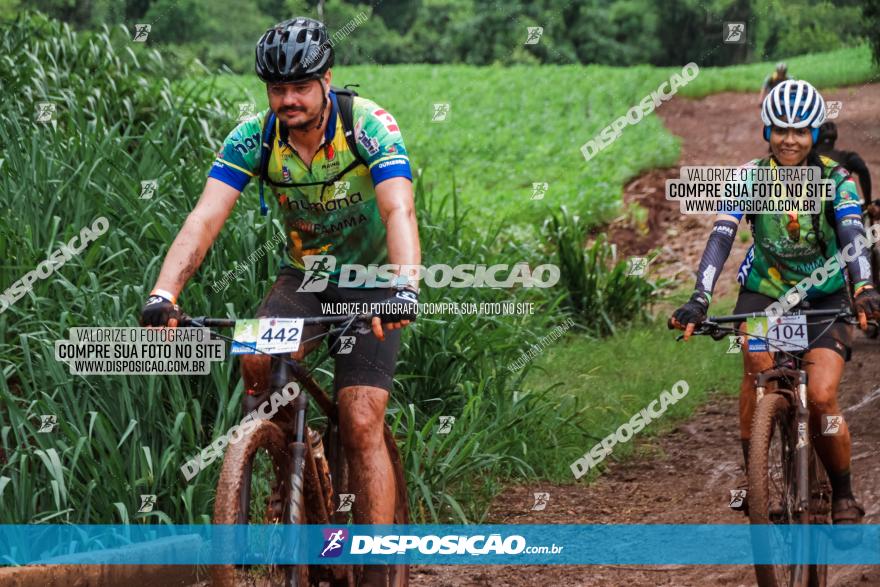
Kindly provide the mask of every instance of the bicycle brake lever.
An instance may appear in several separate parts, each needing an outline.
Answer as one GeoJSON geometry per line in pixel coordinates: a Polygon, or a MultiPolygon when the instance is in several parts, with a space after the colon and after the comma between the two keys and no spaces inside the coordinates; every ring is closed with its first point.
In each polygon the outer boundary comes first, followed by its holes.
{"type": "Polygon", "coordinates": [[[713,329],[709,334],[714,341],[720,341],[727,337],[728,333],[720,330],[721,329],[713,329]]]}
{"type": "Polygon", "coordinates": [[[205,319],[205,316],[197,317],[191,317],[185,314],[181,314],[178,320],[178,327],[189,327],[199,323],[205,319]]]}

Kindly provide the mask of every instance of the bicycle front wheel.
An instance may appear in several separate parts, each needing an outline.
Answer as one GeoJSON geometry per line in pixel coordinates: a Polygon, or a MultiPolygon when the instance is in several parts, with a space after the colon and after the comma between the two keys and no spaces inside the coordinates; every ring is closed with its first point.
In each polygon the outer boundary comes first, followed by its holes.
{"type": "MultiPolygon", "coordinates": [[[[812,450],[810,460],[810,484],[811,490],[810,513],[810,524],[831,524],[831,500],[832,496],[830,482],[824,467],[815,450],[812,450]]],[[[810,565],[809,570],[809,587],[826,587],[828,567],[827,565],[810,565]]],[[[816,554],[826,554],[826,550],[816,554]]]]}
{"type": "MultiPolygon", "coordinates": [[[[784,524],[803,524],[808,522],[808,512],[798,513],[796,501],[796,428],[788,398],[780,394],[772,393],[764,396],[756,408],[752,424],[749,458],[748,487],[749,518],[751,523],[757,525],[784,524]]],[[[807,587],[809,579],[808,565],[755,565],[755,570],[759,587],[807,587]]],[[[768,536],[761,536],[762,540],[752,540],[756,555],[782,551],[790,546],[785,543],[772,544],[768,536]]]]}
{"type": "MultiPolygon", "coordinates": [[[[283,431],[274,423],[268,420],[259,420],[255,429],[236,444],[230,444],[226,451],[216,493],[213,524],[285,524],[291,507],[298,507],[298,520],[304,520],[304,507],[302,490],[295,492],[298,497],[296,505],[291,506],[290,476],[292,460],[283,431]]],[[[309,572],[307,566],[238,567],[231,565],[212,566],[211,574],[214,587],[233,587],[259,584],[309,586],[309,572]]]]}

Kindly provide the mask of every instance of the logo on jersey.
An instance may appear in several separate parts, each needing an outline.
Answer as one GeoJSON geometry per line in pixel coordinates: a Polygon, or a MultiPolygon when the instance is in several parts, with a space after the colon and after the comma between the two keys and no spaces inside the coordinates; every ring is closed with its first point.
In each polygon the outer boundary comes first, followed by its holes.
{"type": "Polygon", "coordinates": [[[282,177],[284,181],[290,181],[291,177],[290,171],[289,171],[288,167],[284,166],[282,166],[282,177]]]}
{"type": "Polygon", "coordinates": [[[741,285],[745,285],[754,260],[754,247],[751,247],[748,252],[741,265],[737,275],[737,282],[741,285]]]}
{"type": "Polygon", "coordinates": [[[376,109],[371,113],[381,122],[388,132],[400,132],[399,126],[397,125],[396,121],[392,115],[383,109],[376,109]]]}
{"type": "Polygon", "coordinates": [[[379,145],[378,140],[367,135],[365,130],[362,129],[358,135],[357,140],[367,151],[370,155],[374,155],[378,153],[379,149],[379,145]]]}

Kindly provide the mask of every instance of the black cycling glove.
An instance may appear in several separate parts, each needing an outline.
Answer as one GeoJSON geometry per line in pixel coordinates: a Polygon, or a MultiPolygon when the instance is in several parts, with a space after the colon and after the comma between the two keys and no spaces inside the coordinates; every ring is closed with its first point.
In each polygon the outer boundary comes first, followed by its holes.
{"type": "Polygon", "coordinates": [[[382,323],[390,323],[399,322],[404,320],[415,321],[418,311],[418,292],[407,288],[395,288],[392,295],[381,303],[380,307],[380,311],[376,314],[380,319],[382,323]]]}
{"type": "MultiPolygon", "coordinates": [[[[689,301],[673,312],[673,316],[681,325],[686,326],[691,323],[698,325],[707,319],[707,311],[709,303],[703,295],[699,292],[694,292],[689,301]]],[[[673,327],[670,320],[668,326],[671,330],[673,327]]]]}
{"type": "Polygon", "coordinates": [[[875,289],[870,287],[866,287],[855,297],[854,302],[856,313],[864,312],[869,320],[880,316],[880,293],[875,289]]]}
{"type": "Polygon", "coordinates": [[[153,294],[147,300],[141,312],[141,326],[167,326],[169,320],[173,318],[181,318],[180,307],[161,295],[153,294]]]}

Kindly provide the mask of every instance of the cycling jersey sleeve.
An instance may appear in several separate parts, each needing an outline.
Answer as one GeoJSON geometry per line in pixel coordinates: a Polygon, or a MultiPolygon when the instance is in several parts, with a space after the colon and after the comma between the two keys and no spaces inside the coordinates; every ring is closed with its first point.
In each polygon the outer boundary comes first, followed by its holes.
{"type": "Polygon", "coordinates": [[[835,181],[836,187],[833,203],[834,203],[835,218],[838,223],[845,217],[853,215],[861,217],[862,211],[855,185],[851,176],[842,167],[837,167],[832,171],[831,178],[835,181]]]}
{"type": "Polygon", "coordinates": [[[717,220],[711,232],[699,266],[695,290],[703,294],[707,301],[711,301],[712,293],[725,263],[731,251],[738,224],[729,220],[717,220]]]}
{"type": "Polygon", "coordinates": [[[408,156],[397,121],[391,114],[373,102],[365,99],[355,98],[354,113],[355,126],[354,130],[358,151],[368,164],[374,186],[392,177],[404,177],[413,180],[408,156]]]}
{"type": "Polygon", "coordinates": [[[262,122],[265,112],[250,117],[239,124],[226,138],[207,176],[214,178],[240,191],[244,189],[251,178],[259,174],[260,136],[262,122]]]}

